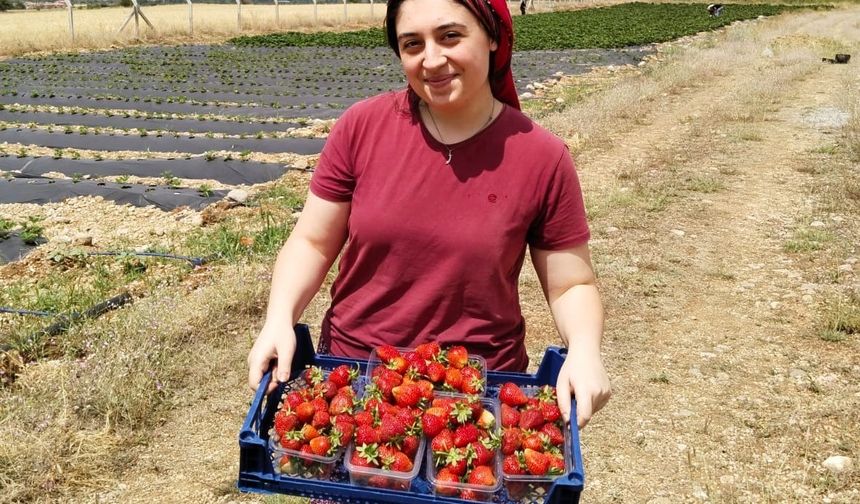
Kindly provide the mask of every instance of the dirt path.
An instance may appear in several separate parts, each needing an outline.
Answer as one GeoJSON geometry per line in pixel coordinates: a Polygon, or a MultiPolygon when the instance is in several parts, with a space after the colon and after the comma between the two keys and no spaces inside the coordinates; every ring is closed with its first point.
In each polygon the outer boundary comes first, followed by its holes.
{"type": "MultiPolygon", "coordinates": [[[[605,353],[616,396],[583,434],[587,476],[585,502],[787,502],[791,501],[856,502],[860,497],[858,474],[835,477],[820,468],[829,455],[849,455],[857,461],[860,448],[856,411],[860,411],[860,346],[855,338],[835,345],[821,340],[811,332],[832,285],[858,282],[849,270],[835,276],[830,272],[860,254],[856,245],[845,245],[845,254],[834,263],[783,251],[784,244],[798,229],[809,227],[820,197],[807,190],[817,175],[805,169],[813,150],[834,144],[837,124],[813,119],[844,106],[840,99],[846,72],[856,72],[856,66],[822,65],[778,90],[765,121],[713,122],[720,103],[730,106],[739,98],[740,83],[753,79],[760,68],[739,68],[698,87],[688,87],[668,97],[646,121],[614,139],[610,150],[584,153],[579,159],[585,191],[600,192],[622,184],[631,170],[643,179],[662,176],[669,165],[689,186],[699,180],[718,180],[723,186],[675,194],[664,210],[650,214],[618,215],[618,222],[597,219],[594,248],[607,299],[608,323],[605,353]]],[[[237,494],[233,487],[238,469],[237,425],[247,410],[243,358],[251,328],[229,347],[220,349],[236,366],[214,376],[206,389],[193,392],[158,431],[152,441],[131,454],[136,463],[118,487],[108,492],[80,495],[80,502],[258,502],[267,498],[237,494]]],[[[848,13],[799,15],[798,33],[825,34],[858,48],[859,9],[848,13]]],[[[532,333],[543,337],[533,349],[533,358],[545,342],[554,342],[551,324],[536,322],[545,310],[527,310],[532,333]]],[[[851,223],[849,215],[829,214],[820,227],[835,232],[851,223]]],[[[533,279],[525,272],[524,289],[534,289],[533,279]]]]}

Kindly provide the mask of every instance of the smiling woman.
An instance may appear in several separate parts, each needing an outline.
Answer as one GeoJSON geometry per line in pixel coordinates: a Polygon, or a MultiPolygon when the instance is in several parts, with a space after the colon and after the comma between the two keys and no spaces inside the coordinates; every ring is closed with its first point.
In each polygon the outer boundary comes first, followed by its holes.
{"type": "Polygon", "coordinates": [[[336,123],[321,154],[302,215],[276,261],[265,325],[249,354],[249,385],[255,389],[273,357],[278,360],[278,379],[286,381],[296,341],[292,330],[338,255],[342,256],[320,338],[321,352],[366,359],[371,349],[386,344],[409,348],[432,340],[443,345],[460,344],[486,359],[489,369],[523,372],[529,363],[525,348],[525,322],[519,305],[518,278],[528,249],[562,339],[571,349],[557,381],[559,407],[565,417],[570,415],[571,392],[577,395],[576,421],[583,427],[610,397],[609,382],[599,352],[603,329],[603,310],[590,261],[588,228],[581,191],[571,157],[563,142],[521,113],[511,71],[512,19],[502,0],[390,0],[385,17],[388,42],[401,61],[408,88],[379,95],[353,105],[336,123]]]}

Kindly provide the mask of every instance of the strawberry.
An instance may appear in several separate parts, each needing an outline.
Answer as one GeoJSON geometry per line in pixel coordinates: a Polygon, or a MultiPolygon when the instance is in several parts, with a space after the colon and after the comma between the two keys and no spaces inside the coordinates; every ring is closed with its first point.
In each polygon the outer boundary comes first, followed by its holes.
{"type": "Polygon", "coordinates": [[[301,447],[304,441],[304,438],[301,431],[289,431],[281,438],[280,443],[283,448],[291,450],[298,451],[301,447]]]}
{"type": "Polygon", "coordinates": [[[462,476],[465,475],[469,462],[466,451],[455,448],[439,455],[437,464],[442,466],[458,476],[462,476]]]}
{"type": "Polygon", "coordinates": [[[406,455],[410,457],[414,457],[418,450],[420,444],[420,440],[419,436],[415,435],[409,435],[403,438],[402,445],[402,450],[406,455]]]}
{"type": "Polygon", "coordinates": [[[501,450],[504,455],[509,455],[520,449],[522,445],[523,435],[522,431],[517,426],[504,430],[501,442],[501,450]]]}
{"type": "Polygon", "coordinates": [[[390,478],[380,475],[375,475],[367,479],[367,485],[379,488],[386,488],[390,487],[392,482],[390,478]]]}
{"type": "Polygon", "coordinates": [[[332,446],[330,439],[326,436],[317,436],[309,441],[309,444],[314,454],[321,456],[328,456],[332,446]]]}
{"type": "Polygon", "coordinates": [[[314,408],[314,411],[328,411],[329,405],[326,399],[322,397],[316,397],[310,401],[314,408]]]}
{"type": "Polygon", "coordinates": [[[543,416],[539,410],[525,410],[520,413],[519,427],[524,430],[539,429],[544,423],[543,416]]]}
{"type": "Polygon", "coordinates": [[[285,410],[279,410],[274,417],[274,428],[279,437],[283,437],[287,431],[289,431],[295,428],[299,422],[298,417],[295,413],[289,412],[285,410]]]}
{"type": "Polygon", "coordinates": [[[478,465],[469,473],[467,481],[470,484],[484,486],[492,486],[496,484],[496,479],[492,469],[486,465],[478,465]]]}
{"type": "Polygon", "coordinates": [[[431,362],[427,367],[426,373],[430,381],[434,383],[439,383],[444,380],[445,376],[446,369],[444,365],[438,362],[431,362]]]}
{"type": "Polygon", "coordinates": [[[561,413],[557,403],[553,402],[541,402],[539,408],[543,416],[544,422],[555,422],[561,417],[561,413]]]}
{"type": "Polygon", "coordinates": [[[351,412],[353,408],[353,398],[346,394],[338,393],[331,401],[329,405],[328,412],[332,415],[338,415],[351,412]]]}
{"type": "Polygon", "coordinates": [[[474,456],[472,463],[476,466],[483,465],[489,465],[493,460],[495,456],[495,452],[487,447],[482,442],[473,442],[470,446],[474,456]]]}
{"type": "Polygon", "coordinates": [[[374,422],[374,418],[372,412],[365,410],[355,413],[354,417],[353,417],[356,425],[372,425],[374,422]]]}
{"type": "Polygon", "coordinates": [[[448,349],[446,355],[449,366],[458,369],[464,368],[468,363],[468,352],[465,347],[457,345],[459,346],[453,346],[448,349]]]}
{"type": "Polygon", "coordinates": [[[542,476],[546,474],[549,468],[550,460],[549,456],[543,453],[526,448],[523,453],[523,456],[526,468],[529,474],[540,476],[542,476]]]}
{"type": "Polygon", "coordinates": [[[316,366],[312,366],[305,369],[302,373],[302,377],[307,384],[312,386],[317,385],[323,382],[323,374],[322,369],[316,366]]]}
{"type": "Polygon", "coordinates": [[[417,405],[422,396],[421,391],[417,385],[413,384],[408,384],[406,385],[400,385],[392,388],[392,395],[394,398],[397,405],[403,407],[412,407],[417,405]]]}
{"type": "Polygon", "coordinates": [[[547,423],[541,428],[540,432],[546,435],[552,445],[557,446],[561,446],[564,442],[564,435],[557,425],[553,423],[547,423]]]}
{"type": "Polygon", "coordinates": [[[440,345],[435,342],[426,343],[420,344],[415,348],[415,353],[424,359],[428,361],[435,360],[439,354],[441,350],[440,345]]]}
{"type": "Polygon", "coordinates": [[[466,488],[461,490],[460,493],[459,498],[463,500],[468,500],[473,501],[484,500],[478,494],[475,490],[466,488]]]}
{"type": "Polygon", "coordinates": [[[301,447],[299,451],[304,455],[316,455],[311,447],[309,443],[304,443],[301,447]]]}
{"type": "Polygon", "coordinates": [[[499,399],[503,404],[507,404],[509,406],[522,406],[528,402],[528,398],[519,386],[511,382],[506,382],[501,386],[499,393],[499,399]]]}
{"type": "Polygon", "coordinates": [[[462,376],[461,391],[466,394],[481,394],[484,389],[484,380],[481,372],[475,368],[471,367],[466,367],[462,369],[462,376]]]}
{"type": "Polygon", "coordinates": [[[516,408],[508,405],[509,404],[501,403],[501,423],[503,428],[518,426],[519,422],[520,414],[516,408]]]}
{"type": "Polygon", "coordinates": [[[380,448],[375,444],[363,445],[356,447],[356,452],[364,459],[369,466],[374,467],[379,465],[380,458],[378,450],[380,448]]]}
{"type": "Polygon", "coordinates": [[[311,421],[314,415],[315,411],[314,405],[310,402],[305,401],[297,406],[296,411],[297,416],[300,422],[305,423],[311,421]]]}
{"type": "Polygon", "coordinates": [[[383,345],[376,348],[376,355],[382,362],[387,364],[392,361],[396,357],[400,357],[400,352],[394,347],[390,345],[383,345]]]}
{"type": "Polygon", "coordinates": [[[319,436],[319,432],[315,427],[309,424],[305,424],[300,431],[302,436],[304,440],[309,441],[315,437],[319,436]]]}
{"type": "Polygon", "coordinates": [[[336,431],[340,434],[340,438],[343,445],[348,444],[352,439],[355,432],[355,425],[344,421],[340,421],[333,426],[332,432],[336,431]]]}
{"type": "Polygon", "coordinates": [[[345,364],[342,364],[333,370],[328,376],[328,380],[336,385],[338,388],[346,386],[350,384],[358,377],[359,371],[358,367],[353,368],[345,364]]]}
{"type": "Polygon", "coordinates": [[[503,460],[503,473],[511,475],[520,475],[525,474],[525,471],[521,464],[519,459],[516,454],[511,454],[505,456],[503,460]]]}
{"type": "Polygon", "coordinates": [[[565,463],[564,458],[562,454],[558,454],[556,455],[549,455],[549,459],[550,461],[548,471],[549,474],[558,475],[565,473],[565,463]]]}
{"type": "Polygon", "coordinates": [[[463,447],[478,440],[479,432],[477,427],[473,424],[465,424],[456,428],[453,439],[455,447],[463,447]]]}
{"type": "Polygon", "coordinates": [[[410,457],[406,454],[402,452],[398,451],[394,453],[394,460],[391,465],[390,469],[394,471],[405,472],[410,472],[413,468],[413,463],[410,457]]]}
{"type": "Polygon", "coordinates": [[[297,391],[292,391],[287,394],[285,399],[285,403],[288,404],[290,409],[295,410],[299,404],[305,401],[301,394],[297,391]]]}
{"type": "Polygon", "coordinates": [[[311,425],[317,429],[322,429],[330,425],[330,415],[327,411],[321,410],[323,411],[316,411],[313,416],[311,421],[311,425]]]}
{"type": "Polygon", "coordinates": [[[448,496],[456,495],[459,491],[450,484],[460,484],[460,478],[455,474],[446,468],[441,468],[436,475],[436,490],[439,495],[448,496]]]}
{"type": "Polygon", "coordinates": [[[422,416],[421,423],[423,432],[429,439],[440,433],[447,425],[447,418],[444,414],[444,410],[437,407],[430,407],[422,416]]]}
{"type": "Polygon", "coordinates": [[[338,392],[338,388],[335,384],[330,381],[326,381],[314,386],[313,391],[314,395],[329,400],[335,396],[338,392]]]}
{"type": "Polygon", "coordinates": [[[350,460],[350,464],[357,467],[371,467],[374,465],[367,459],[356,449],[352,454],[350,460]]]}
{"type": "Polygon", "coordinates": [[[432,400],[434,393],[434,387],[433,383],[427,380],[418,380],[415,384],[418,388],[420,392],[421,398],[428,400],[432,400]]]}
{"type": "Polygon", "coordinates": [[[482,409],[481,413],[476,421],[476,425],[482,429],[487,431],[492,430],[495,425],[496,420],[492,412],[486,409],[482,409]]]}
{"type": "Polygon", "coordinates": [[[427,365],[426,360],[416,353],[412,352],[406,354],[405,359],[408,363],[407,372],[411,370],[419,375],[426,375],[427,365]]]}
{"type": "Polygon", "coordinates": [[[380,421],[380,425],[378,430],[379,434],[379,441],[383,443],[393,441],[401,436],[405,433],[406,427],[401,419],[397,418],[397,416],[389,414],[385,414],[380,421]]]}
{"type": "Polygon", "coordinates": [[[445,373],[444,383],[448,389],[459,391],[462,387],[463,377],[462,373],[459,369],[455,368],[448,368],[445,373]]]}
{"type": "Polygon", "coordinates": [[[355,441],[356,445],[367,445],[374,444],[379,442],[379,432],[371,425],[359,425],[355,433],[355,441]]]}
{"type": "Polygon", "coordinates": [[[544,452],[544,438],[542,434],[535,433],[526,436],[522,442],[522,447],[534,450],[544,452]]]}
{"type": "Polygon", "coordinates": [[[453,434],[449,429],[444,429],[431,440],[431,450],[434,452],[449,452],[454,446],[453,434]]]}

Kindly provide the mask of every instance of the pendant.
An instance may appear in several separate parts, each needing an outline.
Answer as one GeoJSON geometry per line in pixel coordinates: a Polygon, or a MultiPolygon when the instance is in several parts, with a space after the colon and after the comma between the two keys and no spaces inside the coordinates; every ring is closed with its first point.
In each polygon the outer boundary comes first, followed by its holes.
{"type": "Polygon", "coordinates": [[[445,163],[446,165],[450,165],[452,158],[452,149],[446,147],[448,151],[448,157],[445,163]]]}

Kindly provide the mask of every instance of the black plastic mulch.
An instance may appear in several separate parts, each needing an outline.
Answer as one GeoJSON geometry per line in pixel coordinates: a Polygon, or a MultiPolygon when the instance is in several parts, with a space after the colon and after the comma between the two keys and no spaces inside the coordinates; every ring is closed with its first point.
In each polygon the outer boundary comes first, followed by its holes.
{"type": "Polygon", "coordinates": [[[236,135],[247,134],[255,134],[261,132],[278,132],[301,126],[294,122],[284,122],[274,123],[223,121],[179,119],[164,119],[125,117],[118,115],[108,116],[96,114],[62,114],[45,112],[0,110],[0,121],[28,124],[32,122],[39,124],[64,126],[69,125],[97,128],[107,128],[137,130],[138,128],[150,131],[160,130],[181,132],[200,133],[210,132],[236,135]]]}
{"type": "Polygon", "coordinates": [[[91,134],[81,135],[77,133],[65,134],[61,131],[50,133],[25,129],[7,129],[0,132],[0,142],[32,144],[50,148],[70,148],[115,151],[158,152],[182,152],[196,154],[212,151],[247,151],[265,153],[294,153],[304,155],[320,153],[325,142],[325,139],[301,138],[258,139],[254,138],[240,139],[231,138],[223,139],[200,137],[191,138],[166,135],[159,137],[152,135],[143,137],[131,134],[127,136],[102,134],[98,135],[91,134]]]}
{"type": "Polygon", "coordinates": [[[0,203],[25,203],[42,204],[58,202],[77,196],[101,196],[118,204],[128,204],[138,207],[154,205],[166,211],[185,206],[198,210],[223,198],[228,191],[213,191],[210,196],[203,196],[195,189],[172,189],[162,186],[152,187],[144,185],[130,184],[123,185],[112,183],[85,181],[77,182],[46,178],[27,178],[18,177],[10,179],[0,179],[0,203]]]}
{"type": "Polygon", "coordinates": [[[36,245],[31,245],[24,243],[16,233],[13,233],[4,239],[0,239],[0,264],[17,261],[23,258],[31,251],[36,248],[36,245]]]}
{"type": "Polygon", "coordinates": [[[200,158],[169,160],[106,160],[100,161],[88,160],[54,159],[49,157],[31,158],[17,158],[11,157],[0,158],[0,169],[11,171],[20,171],[21,175],[40,176],[50,172],[62,173],[68,176],[89,175],[95,177],[131,175],[141,177],[161,178],[168,172],[171,176],[187,179],[202,179],[215,180],[225,184],[236,185],[250,185],[268,182],[279,178],[291,168],[283,165],[269,163],[245,162],[234,160],[228,161],[217,159],[210,161],[200,158]]]}

